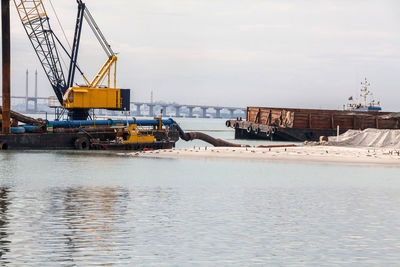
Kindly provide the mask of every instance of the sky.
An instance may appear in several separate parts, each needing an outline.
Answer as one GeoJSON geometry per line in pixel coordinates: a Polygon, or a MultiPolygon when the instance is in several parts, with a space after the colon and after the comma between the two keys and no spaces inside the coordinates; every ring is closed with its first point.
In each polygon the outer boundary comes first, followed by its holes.
{"type": "MultiPolygon", "coordinates": [[[[358,96],[361,81],[366,77],[371,83],[370,89],[385,111],[400,111],[400,1],[378,0],[335,0],[278,0],[154,0],[150,1],[128,0],[85,0],[87,6],[112,47],[118,54],[118,87],[132,89],[132,101],[150,101],[151,90],[155,101],[174,102],[185,104],[233,106],[239,107],[260,106],[342,109],[349,96],[358,96]]],[[[25,71],[30,70],[30,90],[33,95],[33,73],[37,68],[39,75],[39,96],[53,95],[51,87],[47,80],[18,18],[15,7],[11,2],[12,28],[12,95],[25,95],[25,71]]],[[[87,76],[93,77],[107,58],[88,27],[84,24],[78,61],[87,76]]],[[[75,0],[51,0],[69,41],[72,42],[77,6],[75,0]]],[[[43,0],[48,12],[53,30],[66,43],[49,0],[43,0]]]]}

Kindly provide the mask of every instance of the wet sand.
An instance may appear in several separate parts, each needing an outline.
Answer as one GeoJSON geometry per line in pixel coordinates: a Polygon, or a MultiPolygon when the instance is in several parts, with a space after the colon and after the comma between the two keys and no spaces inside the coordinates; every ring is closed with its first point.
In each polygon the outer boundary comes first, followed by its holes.
{"type": "Polygon", "coordinates": [[[229,159],[267,161],[284,161],[307,162],[330,163],[356,164],[369,165],[382,165],[400,167],[400,150],[393,148],[372,148],[325,146],[296,146],[298,147],[276,148],[257,148],[251,147],[247,148],[241,147],[237,148],[227,147],[200,147],[164,150],[150,151],[131,153],[127,154],[132,157],[153,158],[172,158],[193,159],[197,158],[202,159],[206,158],[213,159],[229,159]]]}

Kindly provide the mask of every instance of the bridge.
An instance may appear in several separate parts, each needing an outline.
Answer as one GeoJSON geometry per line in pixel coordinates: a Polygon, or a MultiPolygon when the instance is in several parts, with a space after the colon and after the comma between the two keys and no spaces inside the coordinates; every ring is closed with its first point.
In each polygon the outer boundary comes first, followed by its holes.
{"type": "Polygon", "coordinates": [[[161,115],[166,116],[168,115],[176,117],[183,117],[183,113],[187,117],[191,118],[195,117],[206,118],[222,118],[222,112],[225,110],[227,117],[231,118],[240,117],[244,117],[246,110],[245,108],[233,107],[216,106],[208,105],[200,105],[180,104],[174,103],[170,104],[166,103],[158,103],[136,102],[131,102],[131,111],[133,110],[136,116],[148,116],[153,117],[157,115],[161,115]],[[136,109],[132,109],[133,106],[136,109]]]}
{"type": "MultiPolygon", "coordinates": [[[[183,117],[196,118],[194,117],[203,118],[221,118],[223,117],[228,118],[245,117],[246,109],[247,108],[221,106],[182,104],[156,102],[152,103],[144,102],[131,102],[131,114],[138,117],[145,116],[152,117],[161,115],[164,116],[183,117]]],[[[54,101],[54,98],[42,97],[16,96],[11,96],[12,99],[19,100],[20,104],[24,104],[24,110],[19,109],[20,112],[31,113],[43,113],[43,108],[39,108],[39,104],[46,105],[46,107],[51,106],[49,101],[54,101]]],[[[100,113],[104,113],[103,109],[100,113]]]]}

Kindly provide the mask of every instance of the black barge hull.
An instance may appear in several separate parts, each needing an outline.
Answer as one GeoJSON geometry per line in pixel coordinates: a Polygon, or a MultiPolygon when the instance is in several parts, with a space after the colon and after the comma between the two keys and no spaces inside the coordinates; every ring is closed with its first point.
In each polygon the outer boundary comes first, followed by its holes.
{"type": "Polygon", "coordinates": [[[171,134],[169,140],[158,141],[151,143],[118,143],[114,141],[108,141],[116,139],[116,133],[112,132],[91,132],[89,136],[87,133],[75,133],[37,133],[15,134],[0,134],[0,150],[90,150],[137,150],[166,149],[173,148],[179,137],[172,134],[172,136],[176,138],[171,138],[171,134]]]}
{"type": "MultiPolygon", "coordinates": [[[[271,131],[261,131],[257,133],[253,130],[249,131],[246,129],[235,128],[235,139],[251,139],[260,140],[283,141],[291,141],[300,142],[308,140],[309,141],[319,141],[320,136],[333,136],[337,134],[336,130],[322,129],[302,129],[284,128],[276,127],[271,131]]],[[[340,134],[346,132],[346,130],[339,130],[340,134]]]]}
{"type": "MultiPolygon", "coordinates": [[[[76,149],[75,144],[77,140],[82,139],[89,139],[86,133],[30,133],[28,134],[0,134],[0,149],[5,150],[63,150],[76,149]]],[[[115,139],[115,133],[111,132],[102,132],[100,133],[91,133],[90,138],[97,138],[103,140],[110,140],[115,139]]]]}

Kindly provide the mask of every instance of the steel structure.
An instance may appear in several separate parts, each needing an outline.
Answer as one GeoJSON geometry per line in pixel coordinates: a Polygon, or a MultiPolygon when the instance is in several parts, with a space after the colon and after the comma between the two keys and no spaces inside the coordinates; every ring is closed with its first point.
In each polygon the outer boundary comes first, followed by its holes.
{"type": "Polygon", "coordinates": [[[83,120],[87,119],[91,108],[102,108],[116,110],[129,110],[130,94],[129,89],[116,89],[116,71],[117,57],[106,40],[85,4],[81,0],[77,0],[78,8],[74,36],[71,53],[67,51],[51,28],[46,10],[43,4],[42,0],[13,0],[17,9],[19,16],[30,41],[48,78],[59,101],[63,107],[68,109],[70,118],[76,120],[83,120]],[[78,55],[83,23],[84,18],[85,19],[108,57],[107,61],[101,68],[95,77],[90,82],[85,76],[77,64],[78,55]],[[61,65],[59,53],[57,49],[57,42],[70,60],[67,79],[66,79],[61,65]],[[80,72],[86,83],[85,85],[74,85],[76,69],[80,72]],[[108,77],[107,81],[107,86],[101,86],[101,83],[106,76],[108,77]],[[103,88],[112,88],[114,92],[105,92],[103,88]],[[111,79],[113,69],[113,88],[111,85],[111,79]]]}
{"type": "Polygon", "coordinates": [[[56,95],[61,104],[63,95],[68,88],[64,75],[60,60],[60,57],[56,45],[54,33],[50,26],[46,10],[41,0],[14,0],[20,19],[31,43],[46,74],[56,95]]]}
{"type": "MultiPolygon", "coordinates": [[[[1,122],[2,133],[6,134],[10,133],[11,100],[10,99],[10,63],[11,59],[10,54],[10,23],[9,0],[2,0],[1,3],[2,25],[2,94],[3,96],[2,101],[2,105],[1,109],[2,115],[0,122],[1,122]]],[[[0,149],[4,146],[0,141],[0,149]]]]}

